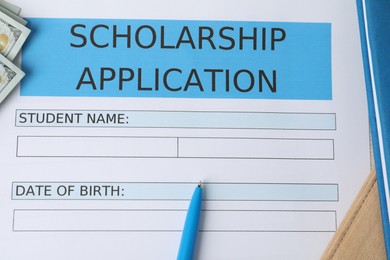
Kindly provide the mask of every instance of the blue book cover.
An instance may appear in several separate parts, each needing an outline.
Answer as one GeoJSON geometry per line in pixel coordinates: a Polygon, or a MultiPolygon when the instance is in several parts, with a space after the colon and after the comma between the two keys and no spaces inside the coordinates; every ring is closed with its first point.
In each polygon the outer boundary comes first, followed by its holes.
{"type": "Polygon", "coordinates": [[[390,218],[389,211],[390,200],[389,196],[390,164],[390,0],[357,0],[357,5],[361,37],[363,58],[368,100],[370,125],[376,171],[379,190],[386,250],[389,260],[390,252],[390,218]]]}

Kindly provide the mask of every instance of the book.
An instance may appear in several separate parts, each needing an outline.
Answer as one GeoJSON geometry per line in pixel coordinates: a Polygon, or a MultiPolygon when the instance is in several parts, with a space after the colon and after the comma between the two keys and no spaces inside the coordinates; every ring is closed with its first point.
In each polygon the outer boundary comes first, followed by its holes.
{"type": "Polygon", "coordinates": [[[386,48],[390,47],[390,2],[382,0],[372,1],[358,0],[357,5],[361,37],[362,49],[366,83],[370,125],[375,165],[377,175],[381,206],[384,233],[387,253],[389,254],[390,250],[390,224],[389,205],[390,201],[389,192],[389,178],[390,164],[389,160],[390,152],[390,120],[389,116],[390,110],[390,105],[389,101],[390,95],[390,54],[386,48]]]}

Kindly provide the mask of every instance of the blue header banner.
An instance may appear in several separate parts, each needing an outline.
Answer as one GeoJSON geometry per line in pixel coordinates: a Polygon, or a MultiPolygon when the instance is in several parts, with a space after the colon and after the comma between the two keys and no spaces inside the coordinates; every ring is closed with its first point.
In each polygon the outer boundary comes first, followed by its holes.
{"type": "Polygon", "coordinates": [[[170,98],[223,98],[256,99],[327,100],[332,100],[331,53],[331,25],[327,23],[248,22],[226,21],[139,20],[109,19],[70,19],[30,18],[29,25],[33,33],[23,50],[22,66],[27,75],[21,85],[21,96],[74,96],[97,97],[147,97],[170,98]]]}

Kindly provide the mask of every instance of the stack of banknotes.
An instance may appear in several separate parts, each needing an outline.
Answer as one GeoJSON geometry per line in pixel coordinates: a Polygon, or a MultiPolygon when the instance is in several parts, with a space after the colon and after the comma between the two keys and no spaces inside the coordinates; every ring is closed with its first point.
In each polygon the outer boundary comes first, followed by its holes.
{"type": "Polygon", "coordinates": [[[25,75],[13,62],[14,59],[20,51],[30,32],[30,31],[26,26],[28,22],[19,16],[20,10],[22,9],[6,1],[0,0],[0,72],[0,103],[4,100],[7,95],[14,89],[25,75]]]}

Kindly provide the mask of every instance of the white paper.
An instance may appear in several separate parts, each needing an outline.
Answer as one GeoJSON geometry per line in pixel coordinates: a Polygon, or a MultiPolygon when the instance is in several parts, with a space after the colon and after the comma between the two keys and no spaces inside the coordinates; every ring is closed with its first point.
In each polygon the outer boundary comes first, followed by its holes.
{"type": "MultiPolygon", "coordinates": [[[[200,179],[204,184],[205,198],[197,248],[197,259],[319,259],[369,172],[370,160],[366,100],[355,1],[193,1],[128,1],[116,0],[97,4],[93,1],[13,1],[23,8],[22,16],[33,18],[153,19],[158,20],[251,21],[331,23],[331,62],[332,100],[173,98],[26,96],[14,91],[0,107],[0,200],[0,237],[2,242],[1,259],[175,259],[190,195],[200,179]],[[38,123],[45,116],[46,123],[38,123]]],[[[28,84],[28,77],[35,72],[32,67],[21,84],[28,84]]],[[[40,33],[40,28],[34,28],[30,41],[34,41],[34,33],[40,33]]],[[[62,82],[60,78],[52,82],[53,86],[62,82]]],[[[42,62],[56,57],[42,57],[42,62]]]]}

